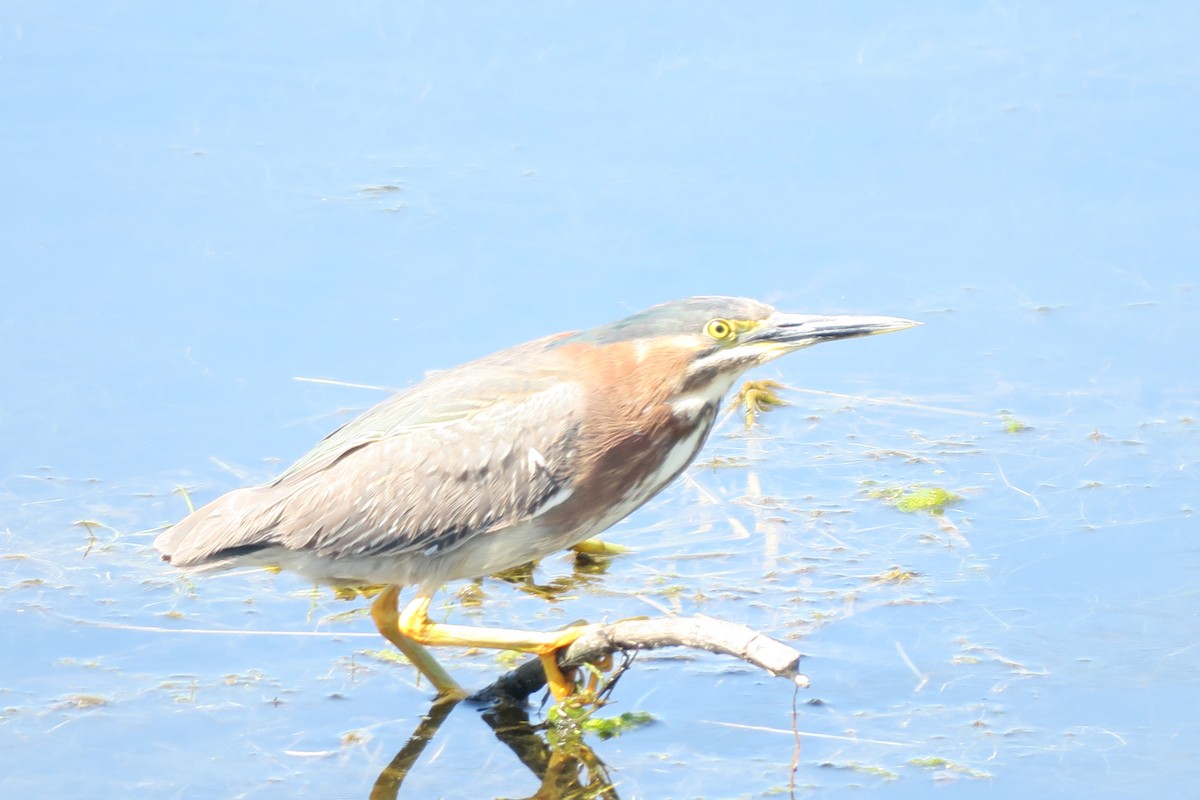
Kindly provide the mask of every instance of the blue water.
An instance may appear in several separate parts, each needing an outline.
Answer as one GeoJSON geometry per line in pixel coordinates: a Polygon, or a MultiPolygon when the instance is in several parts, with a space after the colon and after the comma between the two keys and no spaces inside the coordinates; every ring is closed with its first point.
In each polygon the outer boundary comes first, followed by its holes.
{"type": "MultiPolygon", "coordinates": [[[[302,377],[401,389],[436,370],[548,332],[601,324],[656,302],[701,293],[748,295],[794,311],[886,313],[923,320],[920,330],[807,350],[763,372],[797,387],[903,402],[885,405],[797,392],[767,419],[763,441],[717,436],[709,453],[756,454],[752,469],[695,472],[612,534],[641,551],[555,607],[488,582],[491,624],[537,625],[674,608],[729,618],[798,642],[820,706],[801,706],[800,788],[869,787],[892,796],[926,797],[932,784],[961,796],[1114,796],[1176,794],[1194,784],[1198,567],[1195,521],[1200,383],[1193,365],[1200,235],[1199,13],[1188,3],[942,3],[833,5],[366,3],[57,4],[9,2],[0,16],[0,376],[0,614],[0,789],[7,796],[364,796],[427,707],[407,671],[354,654],[377,639],[168,633],[140,628],[369,633],[369,621],[322,622],[351,608],[286,576],[236,575],[182,583],[149,552],[150,531],[187,513],[179,484],[200,500],[270,476],[383,391],[295,380],[302,377]],[[949,513],[959,536],[869,498],[864,482],[940,484],[965,496],[949,513]],[[912,767],[909,758],[940,756],[992,776],[912,767]],[[870,579],[896,565],[919,573],[915,583],[875,585],[870,579]],[[764,513],[748,489],[750,473],[777,504],[764,513]],[[366,744],[343,744],[345,731],[366,732],[366,744]],[[1030,429],[1006,434],[1006,413],[1030,429]]],[[[619,710],[650,709],[660,723],[596,747],[624,797],[757,797],[786,786],[793,752],[789,687],[718,659],[641,661],[618,689],[619,710]]],[[[522,796],[538,784],[469,709],[457,709],[405,784],[401,796],[522,796]]],[[[500,668],[486,655],[448,662],[480,686],[500,668]]]]}

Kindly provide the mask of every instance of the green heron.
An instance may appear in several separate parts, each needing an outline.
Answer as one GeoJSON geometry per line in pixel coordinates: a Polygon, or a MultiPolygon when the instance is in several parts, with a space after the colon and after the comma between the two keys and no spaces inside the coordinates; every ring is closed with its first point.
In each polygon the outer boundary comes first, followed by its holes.
{"type": "Polygon", "coordinates": [[[187,516],[153,542],[163,559],[180,568],[215,568],[246,564],[291,569],[321,584],[383,586],[370,609],[379,632],[402,651],[442,695],[463,696],[463,690],[421,645],[445,645],[519,650],[539,655],[555,698],[567,697],[573,687],[557,666],[557,652],[591,628],[582,623],[554,632],[535,632],[435,623],[427,615],[433,593],[449,581],[485,576],[546,557],[600,533],[646,503],[682,472],[701,450],[733,382],[748,369],[819,342],[898,331],[920,323],[894,317],[785,314],[752,299],[697,297],[659,305],[602,327],[539,338],[430,377],[386,400],[334,431],[278,477],[263,485],[231,491],[187,516]],[[400,611],[399,592],[415,584],[416,596],[400,611]]]}

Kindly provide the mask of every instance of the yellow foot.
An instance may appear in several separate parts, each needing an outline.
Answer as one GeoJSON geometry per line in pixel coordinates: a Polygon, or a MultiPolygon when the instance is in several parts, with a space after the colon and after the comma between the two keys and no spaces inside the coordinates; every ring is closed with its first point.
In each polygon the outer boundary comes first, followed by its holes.
{"type": "Polygon", "coordinates": [[[571,547],[574,552],[585,555],[594,556],[607,556],[623,554],[630,552],[628,547],[607,542],[597,538],[591,538],[582,541],[571,547]]]}
{"type": "Polygon", "coordinates": [[[558,654],[567,648],[581,636],[596,627],[585,623],[576,623],[556,633],[557,638],[534,651],[538,656],[546,676],[547,685],[556,702],[561,702],[570,697],[575,691],[575,669],[564,672],[558,665],[558,654]]]}
{"type": "Polygon", "coordinates": [[[752,380],[745,383],[734,398],[735,405],[741,404],[745,413],[745,423],[747,428],[753,427],[759,414],[767,412],[778,406],[789,404],[778,395],[778,390],[785,388],[781,383],[771,380],[752,380]]]}
{"type": "Polygon", "coordinates": [[[598,626],[576,623],[560,633],[571,635],[571,639],[560,647],[551,652],[538,654],[546,676],[548,688],[558,703],[578,697],[583,704],[599,704],[598,698],[602,673],[610,671],[613,666],[613,658],[611,654],[605,654],[588,662],[579,668],[572,668],[564,671],[558,664],[558,655],[578,638],[598,626]],[[577,694],[577,674],[582,668],[587,674],[587,682],[577,694]]]}
{"type": "Polygon", "coordinates": [[[595,668],[590,670],[586,690],[591,696],[597,696],[600,689],[600,680],[601,674],[612,670],[613,666],[613,658],[611,653],[607,653],[599,658],[590,662],[591,666],[595,668]]]}
{"type": "Polygon", "coordinates": [[[549,653],[538,655],[545,673],[548,687],[556,702],[561,702],[569,697],[574,691],[575,685],[574,676],[568,678],[557,664],[558,650],[549,653]]]}

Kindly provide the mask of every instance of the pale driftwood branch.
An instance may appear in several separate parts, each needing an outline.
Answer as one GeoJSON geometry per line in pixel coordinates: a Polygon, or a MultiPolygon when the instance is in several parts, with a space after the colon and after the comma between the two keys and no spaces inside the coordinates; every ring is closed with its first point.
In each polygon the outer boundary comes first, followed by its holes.
{"type": "MultiPolygon", "coordinates": [[[[797,670],[802,655],[791,647],[743,625],[699,615],[692,617],[671,617],[626,620],[600,626],[576,640],[560,657],[562,667],[575,666],[620,652],[628,653],[674,646],[680,646],[737,657],[775,676],[786,678],[803,689],[809,685],[808,678],[797,670]]],[[[494,683],[472,695],[473,700],[491,702],[504,699],[522,701],[545,686],[545,677],[539,660],[532,659],[497,679],[494,683]]]]}

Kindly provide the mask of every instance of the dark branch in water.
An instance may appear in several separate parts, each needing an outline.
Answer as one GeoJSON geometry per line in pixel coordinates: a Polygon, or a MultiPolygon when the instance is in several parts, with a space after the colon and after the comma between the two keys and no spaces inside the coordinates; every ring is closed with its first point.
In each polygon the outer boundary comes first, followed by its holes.
{"type": "MultiPolygon", "coordinates": [[[[737,657],[773,675],[786,678],[803,689],[809,685],[808,678],[797,671],[801,654],[793,648],[742,625],[699,615],[692,617],[671,617],[625,620],[602,626],[576,640],[559,658],[564,669],[620,652],[625,653],[679,646],[737,657]]],[[[514,701],[521,702],[545,686],[545,677],[539,660],[531,659],[472,695],[470,699],[480,702],[514,701]]]]}

